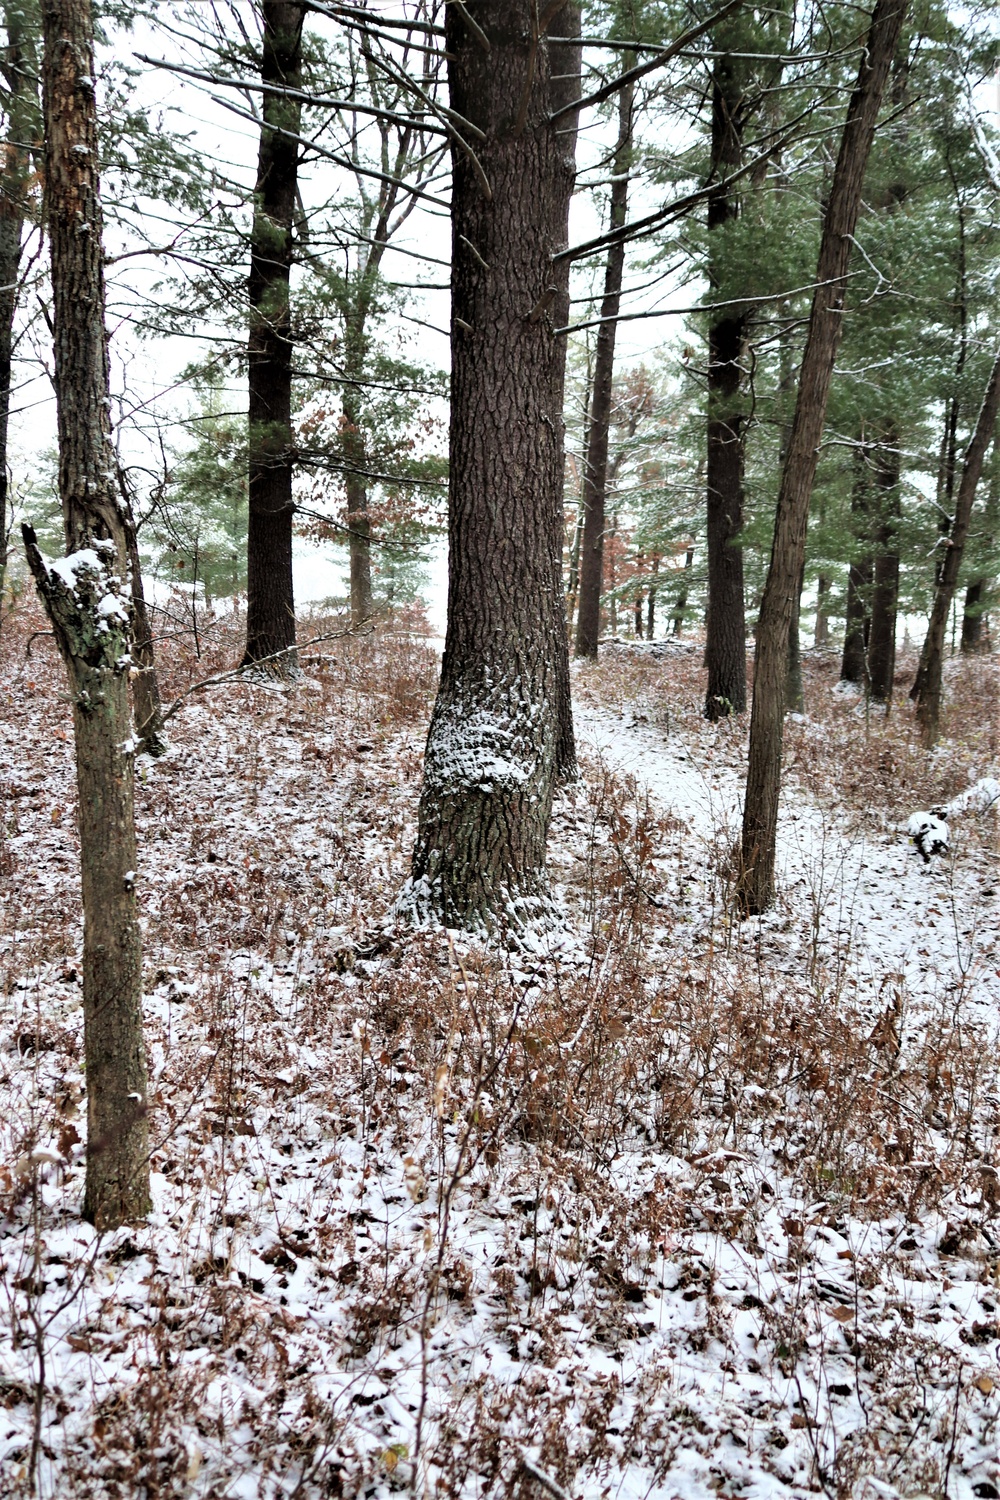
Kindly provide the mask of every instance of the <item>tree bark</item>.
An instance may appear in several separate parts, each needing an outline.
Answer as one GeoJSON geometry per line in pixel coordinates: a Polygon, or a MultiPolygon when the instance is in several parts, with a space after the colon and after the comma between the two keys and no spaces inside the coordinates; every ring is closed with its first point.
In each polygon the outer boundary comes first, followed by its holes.
{"type": "Polygon", "coordinates": [[[811,317],[801,368],[793,428],[779,488],[772,553],[762,602],[758,629],[747,782],[741,846],[740,898],[746,913],[760,913],[773,901],[775,853],[783,739],[783,694],[789,626],[804,558],[809,506],[823,431],[830,385],[841,335],[847,272],[865,172],[883,92],[907,7],[907,0],[877,0],[858,78],[849,108],[824,220],[811,317]]]}
{"type": "Polygon", "coordinates": [[[785,693],[785,712],[804,713],[804,695],[802,671],[800,633],[801,598],[804,582],[804,562],[794,599],[789,631],[786,670],[785,693]]]}
{"type": "Polygon", "coordinates": [[[916,682],[910,696],[916,700],[917,717],[925,744],[932,747],[938,736],[942,687],[944,644],[948,618],[957,585],[973,505],[987,450],[995,428],[1000,407],[1000,353],[993,366],[975,429],[965,456],[955,504],[955,511],[947,547],[941,566],[916,682]]]}
{"type": "Polygon", "coordinates": [[[688,581],[693,567],[694,547],[687,547],[684,570],[682,576],[682,580],[674,607],[672,622],[672,632],[675,637],[679,637],[682,633],[688,600],[688,581]]]}
{"type": "Polygon", "coordinates": [[[976,655],[983,649],[983,607],[986,582],[985,578],[979,578],[967,586],[964,604],[960,649],[963,655],[976,655]]]}
{"type": "MultiPolygon", "coordinates": [[[[560,503],[558,515],[554,514],[551,540],[552,592],[558,647],[555,665],[557,706],[556,770],[560,781],[571,782],[578,776],[570,672],[570,633],[572,621],[563,589],[565,532],[564,513],[560,503]]],[[[560,111],[581,96],[582,46],[560,43],[549,76],[550,112],[560,111]]],[[[560,472],[565,473],[565,431],[564,406],[567,340],[562,337],[551,365],[552,387],[551,407],[560,437],[560,472]]],[[[562,261],[554,269],[549,285],[556,287],[550,308],[554,327],[564,327],[570,322],[570,262],[562,261]]],[[[550,34],[572,39],[582,36],[581,7],[577,0],[570,0],[556,15],[550,26],[550,34]]],[[[575,186],[577,131],[580,111],[571,111],[561,117],[564,166],[575,186]]],[[[577,552],[577,577],[579,572],[579,556],[577,552]]]]}
{"type": "MultiPolygon", "coordinates": [[[[289,294],[299,146],[286,132],[298,135],[302,106],[285,95],[264,92],[252,233],[251,237],[249,361],[249,477],[247,638],[243,666],[263,665],[270,675],[287,675],[295,670],[295,620],[292,566],[294,444],[291,419],[293,349],[289,294]]],[[[264,87],[300,88],[301,41],[305,4],[300,0],[260,0],[263,23],[261,80],[264,87]]]]}
{"type": "Polygon", "coordinates": [[[850,564],[848,573],[845,627],[840,680],[860,685],[866,681],[871,595],[874,563],[872,554],[870,484],[869,466],[871,450],[862,437],[854,451],[855,473],[851,503],[852,528],[856,553],[850,564]]]}
{"type": "Polygon", "coordinates": [[[0,67],[8,93],[6,102],[7,128],[0,179],[0,607],[4,596],[8,555],[8,442],[14,327],[19,291],[18,283],[31,163],[30,143],[38,142],[40,130],[37,77],[38,37],[21,6],[10,0],[4,7],[6,39],[0,67]]]}
{"type": "Polygon", "coordinates": [[[648,592],[646,634],[647,639],[653,641],[655,633],[655,603],[657,591],[657,582],[660,560],[658,556],[652,559],[652,576],[648,592]]]}
{"type": "Polygon", "coordinates": [[[447,8],[450,105],[483,133],[475,149],[492,191],[488,199],[465,153],[453,150],[453,243],[448,624],[441,679],[428,736],[411,885],[402,906],[415,914],[471,929],[515,928],[550,913],[544,862],[560,738],[560,662],[565,651],[561,588],[555,580],[554,539],[562,536],[561,354],[549,311],[560,287],[552,279],[551,256],[566,244],[575,164],[551,120],[549,74],[562,68],[538,29],[533,0],[481,0],[475,16],[490,45],[487,52],[456,6],[447,8]]]}
{"type": "Polygon", "coordinates": [[[890,430],[876,452],[876,481],[879,509],[876,532],[870,631],[868,645],[868,685],[871,699],[888,706],[891,701],[894,680],[899,569],[898,538],[900,461],[898,432],[890,430]]]}
{"type": "Polygon", "coordinates": [[[163,731],[162,708],[157,676],[152,631],[145,599],[135,521],[127,495],[123,490],[122,503],[133,617],[133,648],[132,697],[138,746],[144,753],[155,756],[165,753],[168,747],[163,731]]]}
{"type": "Polygon", "coordinates": [[[145,1056],[142,1031],[141,948],[135,896],[136,862],[133,793],[133,744],[127,680],[132,634],[126,539],[117,497],[109,418],[109,392],[93,53],[93,24],[89,0],[43,0],[46,208],[51,248],[54,360],[59,450],[59,487],[69,556],[51,566],[41,557],[31,527],[23,528],[27,555],[67,669],[73,705],[76,750],[84,930],[83,993],[88,1132],[84,1214],[102,1231],[145,1215],[150,1208],[145,1056]]]}
{"type": "MultiPolygon", "coordinates": [[[[742,549],[737,540],[743,526],[744,495],[745,419],[741,408],[742,362],[747,319],[736,310],[714,318],[708,333],[708,406],[706,459],[708,596],[705,659],[707,671],[705,714],[711,721],[746,710],[746,630],[742,549]]],[[[727,53],[716,59],[713,75],[711,176],[726,178],[741,166],[743,151],[743,88],[735,58],[727,53]]],[[[720,183],[709,198],[707,218],[709,233],[709,286],[715,291],[723,284],[725,264],[716,231],[739,216],[738,190],[720,183]]]]}
{"type": "Polygon", "coordinates": [[[820,574],[817,585],[817,598],[814,637],[814,647],[821,648],[829,646],[829,615],[827,605],[830,589],[830,580],[824,576],[820,574]]]}
{"type": "MultiPolygon", "coordinates": [[[[605,514],[608,478],[608,451],[613,392],[613,376],[617,323],[605,322],[598,328],[591,406],[586,449],[583,497],[584,516],[575,651],[577,657],[597,658],[600,630],[600,603],[603,585],[605,514]]],[[[618,131],[610,203],[610,230],[625,224],[632,151],[634,89],[630,84],[619,93],[618,131]]],[[[626,244],[622,239],[608,246],[601,318],[616,319],[619,312],[626,244]]],[[[633,55],[626,52],[623,67],[628,68],[633,55]]]]}

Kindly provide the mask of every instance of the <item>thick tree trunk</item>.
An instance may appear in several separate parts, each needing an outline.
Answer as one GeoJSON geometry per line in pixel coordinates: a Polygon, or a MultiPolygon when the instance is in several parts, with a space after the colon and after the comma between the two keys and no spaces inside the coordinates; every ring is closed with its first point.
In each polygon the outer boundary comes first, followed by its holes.
{"type": "Polygon", "coordinates": [[[958,580],[973,505],[986,454],[1000,411],[1000,354],[993,367],[975,429],[965,456],[955,506],[955,511],[947,548],[941,566],[916,682],[910,696],[916,699],[917,716],[925,744],[931,747],[937,740],[940,714],[945,636],[948,619],[958,580]]]}
{"type": "Polygon", "coordinates": [[[453,150],[453,253],[448,625],[441,680],[429,730],[411,885],[403,907],[452,925],[476,929],[516,928],[549,910],[544,863],[560,736],[560,663],[565,647],[561,588],[555,588],[554,539],[562,530],[561,354],[551,318],[552,255],[566,244],[574,163],[550,118],[549,72],[555,69],[531,0],[480,0],[475,17],[490,43],[487,52],[456,6],[447,8],[450,98],[453,108],[483,133],[475,148],[492,190],[488,199],[465,153],[453,150]]]}
{"type": "MultiPolygon", "coordinates": [[[[575,645],[575,656],[597,658],[600,629],[600,602],[603,585],[605,514],[608,474],[608,451],[613,389],[613,373],[617,323],[605,321],[598,329],[592,396],[586,451],[583,495],[584,523],[581,551],[580,584],[575,645]]],[[[610,205],[610,229],[614,229],[625,223],[631,162],[634,94],[630,85],[619,94],[618,132],[610,205]]],[[[601,318],[615,319],[619,312],[626,244],[621,239],[608,247],[601,318]]]]}
{"type": "MultiPolygon", "coordinates": [[[[742,549],[738,541],[743,525],[745,439],[745,419],[741,408],[742,360],[746,331],[746,317],[735,312],[714,318],[708,336],[707,505],[708,596],[705,658],[707,673],[705,716],[711,720],[746,710],[746,630],[742,549]]],[[[743,88],[735,59],[727,54],[716,59],[712,89],[712,177],[726,178],[741,166],[743,146],[743,88]]],[[[739,216],[738,190],[720,184],[708,199],[709,286],[716,290],[724,281],[724,251],[719,249],[719,236],[711,233],[739,216]]]]}
{"type": "Polygon", "coordinates": [[[842,326],[847,273],[865,171],[884,89],[906,10],[907,0],[877,0],[855,90],[851,99],[824,220],[811,317],[801,368],[793,428],[779,489],[772,554],[759,618],[747,781],[741,848],[740,898],[747,913],[760,913],[772,902],[784,715],[783,694],[789,626],[804,558],[809,506],[825,421],[827,402],[842,326]]]}
{"type": "Polygon", "coordinates": [[[103,1231],[144,1215],[150,1209],[145,1057],[142,1032],[141,947],[135,896],[136,862],[133,796],[133,755],[127,672],[132,640],[126,540],[117,499],[109,423],[109,393],[94,76],[93,29],[89,0],[43,0],[44,51],[43,82],[46,159],[46,206],[51,248],[55,382],[59,445],[59,486],[69,556],[50,566],[43,560],[30,527],[24,528],[26,552],[68,671],[75,728],[84,929],[83,992],[88,1131],[84,1213],[103,1231]]]}
{"type": "MultiPolygon", "coordinates": [[[[251,312],[249,342],[249,478],[247,639],[243,665],[263,664],[270,674],[286,675],[295,670],[295,621],[292,567],[294,445],[291,418],[292,380],[292,341],[289,290],[299,146],[290,136],[299,134],[301,105],[287,96],[264,92],[261,109],[263,118],[259,149],[248,294],[251,312]]],[[[263,27],[261,79],[264,86],[300,87],[301,39],[305,5],[301,0],[261,0],[263,27]]]]}
{"type": "Polygon", "coordinates": [[[891,429],[876,454],[876,479],[879,509],[872,591],[871,622],[868,646],[868,682],[871,699],[888,706],[891,701],[895,669],[896,629],[899,569],[898,539],[900,462],[898,433],[891,429]]]}
{"type": "Polygon", "coordinates": [[[30,143],[39,142],[40,120],[38,101],[38,38],[23,8],[12,0],[4,6],[6,42],[0,61],[0,67],[7,89],[6,110],[8,123],[0,173],[0,624],[8,558],[8,439],[14,327],[19,292],[18,281],[31,161],[30,143]]]}

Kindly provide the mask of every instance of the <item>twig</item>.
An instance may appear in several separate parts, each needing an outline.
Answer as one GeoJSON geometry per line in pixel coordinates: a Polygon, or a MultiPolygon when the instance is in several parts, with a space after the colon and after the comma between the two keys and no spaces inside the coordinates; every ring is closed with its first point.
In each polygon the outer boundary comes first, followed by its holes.
{"type": "Polygon", "coordinates": [[[520,1456],[524,1472],[550,1494],[556,1500],[570,1500],[569,1494],[556,1481],[530,1459],[523,1449],[520,1456]]]}
{"type": "Polygon", "coordinates": [[[341,639],[358,633],[356,628],[350,627],[340,631],[324,633],[303,642],[301,648],[297,645],[289,646],[249,664],[199,681],[189,686],[163,713],[162,720],[164,724],[182,708],[189,697],[196,693],[230,682],[244,679],[244,673],[295,654],[300,650],[324,641],[341,639]]]}

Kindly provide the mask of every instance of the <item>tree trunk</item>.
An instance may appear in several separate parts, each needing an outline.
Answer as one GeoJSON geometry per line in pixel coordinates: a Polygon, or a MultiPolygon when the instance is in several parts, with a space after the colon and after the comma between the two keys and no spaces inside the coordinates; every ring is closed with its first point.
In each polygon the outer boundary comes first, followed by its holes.
{"type": "Polygon", "coordinates": [[[157,676],[151,626],[145,600],[136,528],[130,502],[123,486],[122,504],[133,616],[133,672],[131,678],[136,734],[140,748],[144,753],[155,756],[163,754],[168,747],[163,731],[162,708],[157,676]]]}
{"type": "Polygon", "coordinates": [[[746,794],[742,832],[740,898],[747,913],[760,913],[773,901],[775,852],[783,736],[783,694],[789,626],[804,558],[809,506],[824,427],[828,395],[841,333],[847,273],[865,171],[884,88],[906,10],[907,0],[877,0],[855,90],[851,99],[824,220],[812,310],[801,368],[793,429],[781,477],[771,558],[759,617],[746,794]]]}
{"type": "Polygon", "coordinates": [[[858,554],[850,563],[847,586],[845,629],[840,680],[856,684],[865,683],[867,668],[867,650],[870,622],[870,601],[873,572],[869,462],[869,448],[862,438],[855,450],[855,474],[851,505],[853,535],[858,554]]]}
{"type": "Polygon", "coordinates": [[[648,593],[646,635],[648,640],[653,641],[655,634],[655,602],[657,590],[656,581],[659,571],[660,560],[658,556],[652,560],[652,577],[648,593]]]}
{"type": "Polygon", "coordinates": [[[899,491],[900,460],[898,433],[891,429],[876,454],[876,477],[879,512],[877,525],[870,628],[868,646],[868,682],[871,699],[887,706],[891,703],[895,665],[897,603],[900,559],[898,553],[899,491]]]}
{"type": "MultiPolygon", "coordinates": [[[[369,621],[373,613],[373,599],[371,561],[371,527],[368,506],[368,493],[364,475],[358,471],[364,467],[364,442],[360,425],[360,403],[356,388],[345,383],[342,403],[344,426],[345,486],[347,497],[346,523],[348,528],[350,576],[350,604],[352,628],[357,629],[369,621]]],[[[348,365],[348,376],[353,373],[348,365]]]]}
{"type": "Polygon", "coordinates": [[[682,634],[688,599],[688,580],[693,567],[694,548],[689,547],[686,552],[685,564],[681,582],[674,608],[672,621],[674,637],[678,637],[682,634]]]}
{"type": "Polygon", "coordinates": [[[1000,354],[994,364],[974,432],[965,455],[948,545],[941,566],[916,682],[910,696],[916,699],[917,715],[925,745],[931,746],[937,741],[940,713],[945,633],[958,578],[973,505],[986,454],[1000,411],[1000,354]]]}
{"type": "Polygon", "coordinates": [[[141,947],[135,895],[136,861],[133,795],[133,755],[127,672],[132,640],[126,540],[114,484],[115,466],[110,438],[108,354],[104,318],[104,290],[92,23],[89,0],[43,0],[44,51],[43,88],[46,158],[46,206],[51,248],[54,360],[59,450],[59,487],[69,556],[50,566],[41,556],[31,527],[24,527],[25,549],[68,671],[75,728],[84,929],[83,992],[88,1131],[84,1214],[102,1231],[145,1215],[150,1208],[145,1056],[142,1032],[141,947]]]}
{"type": "MultiPolygon", "coordinates": [[[[715,317],[708,332],[708,407],[706,460],[708,595],[705,658],[707,673],[705,716],[713,721],[746,708],[746,630],[742,550],[738,540],[743,524],[745,440],[745,419],[741,408],[742,360],[746,331],[746,316],[735,311],[715,317]]],[[[726,53],[715,60],[712,89],[712,176],[725,178],[740,167],[743,153],[743,89],[735,59],[726,53]]],[[[718,230],[739,215],[738,190],[719,184],[708,200],[709,286],[717,290],[724,281],[726,246],[720,248],[718,230]]]]}
{"type": "Polygon", "coordinates": [[[25,10],[12,0],[5,5],[6,44],[0,62],[0,67],[8,92],[6,102],[7,130],[0,173],[0,624],[8,558],[8,440],[13,344],[13,327],[18,301],[18,282],[31,162],[29,146],[39,139],[37,32],[28,24],[25,10]]]}
{"type": "Polygon", "coordinates": [[[821,574],[818,579],[816,613],[814,633],[814,647],[823,648],[829,646],[829,616],[827,606],[830,589],[830,580],[821,574]]]}
{"type": "MultiPolygon", "coordinates": [[[[603,322],[598,329],[591,407],[586,448],[583,497],[584,516],[575,656],[597,658],[600,629],[600,604],[603,582],[605,511],[607,491],[609,434],[613,391],[613,373],[617,323],[603,322]]],[[[625,223],[632,150],[634,89],[630,84],[619,93],[618,131],[610,204],[610,230],[625,223]]],[[[601,318],[613,319],[618,317],[625,256],[625,240],[618,240],[608,247],[601,318]]],[[[629,67],[632,54],[626,53],[623,67],[629,67]]]]}
{"type": "MultiPolygon", "coordinates": [[[[269,674],[283,676],[295,671],[295,621],[292,567],[294,445],[291,418],[292,380],[292,339],[289,294],[299,146],[287,133],[299,134],[301,105],[287,96],[264,92],[261,108],[264,123],[261,129],[251,237],[249,367],[249,474],[247,638],[243,666],[264,664],[269,674]]],[[[261,79],[264,87],[300,88],[301,39],[305,5],[301,0],[261,0],[263,27],[261,79]]]]}
{"type": "MultiPolygon", "coordinates": [[[[554,515],[551,545],[552,584],[551,595],[559,647],[555,664],[557,708],[556,771],[561,781],[570,782],[578,776],[570,672],[570,632],[572,623],[563,589],[565,528],[562,502],[554,515]]],[[[581,96],[582,46],[562,41],[553,56],[549,80],[550,112],[554,113],[573,103],[581,96]]],[[[551,364],[552,386],[551,408],[559,436],[561,474],[565,472],[565,431],[564,408],[567,339],[563,336],[551,364]]],[[[548,285],[556,287],[550,307],[554,327],[566,327],[570,317],[570,262],[561,260],[553,271],[548,285]]],[[[549,34],[575,40],[582,36],[581,7],[577,0],[570,0],[556,15],[549,28],[549,34]]],[[[575,186],[575,160],[579,111],[571,111],[561,117],[564,169],[569,171],[575,186]]],[[[582,519],[578,547],[582,543],[582,519]]],[[[577,576],[579,571],[579,553],[577,549],[577,576]]]]}
{"type": "Polygon", "coordinates": [[[453,149],[453,244],[448,626],[441,678],[428,737],[411,886],[403,904],[418,914],[470,929],[515,928],[549,911],[544,862],[560,735],[561,595],[555,587],[553,540],[562,533],[561,353],[550,316],[554,287],[550,257],[567,243],[569,203],[576,169],[550,117],[550,53],[547,41],[532,31],[538,16],[531,0],[481,0],[476,17],[490,44],[487,52],[455,5],[446,11],[451,107],[484,133],[475,150],[492,190],[488,199],[465,153],[453,149]]]}
{"type": "Polygon", "coordinates": [[[795,594],[789,628],[785,689],[785,712],[804,713],[804,697],[801,655],[800,632],[801,598],[804,582],[804,562],[795,594]]]}
{"type": "Polygon", "coordinates": [[[965,597],[961,637],[961,651],[964,656],[978,654],[983,648],[983,631],[982,633],[985,580],[981,577],[968,585],[965,597]]]}

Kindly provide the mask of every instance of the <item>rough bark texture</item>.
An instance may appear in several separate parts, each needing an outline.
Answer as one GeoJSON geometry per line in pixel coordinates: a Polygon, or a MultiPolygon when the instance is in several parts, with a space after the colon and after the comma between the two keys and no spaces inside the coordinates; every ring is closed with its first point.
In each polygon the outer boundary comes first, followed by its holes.
{"type": "Polygon", "coordinates": [[[974,432],[965,456],[955,504],[955,511],[947,547],[940,569],[926,638],[922,650],[917,680],[910,694],[916,700],[917,716],[925,743],[929,746],[936,742],[939,725],[945,639],[948,618],[956,588],[973,505],[986,454],[1000,411],[1000,354],[992,369],[974,432]]]}
{"type": "MultiPolygon", "coordinates": [[[[745,422],[741,406],[742,360],[747,318],[736,311],[714,318],[708,332],[708,407],[706,459],[708,596],[705,657],[707,672],[705,715],[712,720],[746,710],[746,632],[742,549],[736,541],[743,526],[745,440],[745,422]]],[[[723,179],[739,168],[742,158],[743,89],[735,59],[726,53],[715,60],[712,90],[712,176],[723,179]]],[[[716,231],[738,216],[738,190],[720,183],[708,200],[709,286],[716,290],[724,279],[716,231]]]]}
{"type": "Polygon", "coordinates": [[[146,1072],[141,1013],[141,948],[136,906],[132,739],[128,686],[131,621],[125,532],[118,500],[109,426],[109,394],[93,55],[93,24],[88,0],[43,0],[44,51],[43,78],[46,160],[46,208],[51,247],[54,341],[54,381],[57,399],[60,491],[69,556],[48,567],[38,551],[31,528],[24,528],[27,555],[67,668],[74,710],[84,922],[83,996],[88,1119],[85,1213],[101,1230],[144,1215],[149,1208],[146,1072]]]}
{"type": "MultiPolygon", "coordinates": [[[[581,550],[579,594],[575,648],[576,657],[597,658],[600,629],[600,603],[603,585],[605,514],[608,479],[608,455],[617,323],[605,322],[598,328],[586,450],[583,496],[584,523],[581,550]]],[[[614,230],[626,222],[629,173],[631,163],[634,92],[631,84],[619,94],[618,138],[613,167],[609,229],[614,230]]],[[[608,249],[600,317],[615,319],[619,312],[625,254],[625,241],[614,241],[608,249]]],[[[625,54],[624,68],[628,67],[633,54],[625,54]]]]}
{"type": "Polygon", "coordinates": [[[829,389],[840,339],[847,273],[865,171],[881,101],[908,0],[877,0],[855,90],[852,94],[824,220],[813,305],[801,368],[793,428],[779,489],[772,554],[759,617],[747,782],[741,846],[740,898],[747,913],[760,913],[773,901],[775,851],[783,737],[783,699],[789,626],[804,558],[809,506],[824,426],[829,389]]]}
{"type": "MultiPolygon", "coordinates": [[[[286,97],[265,92],[262,101],[263,124],[260,137],[248,293],[251,312],[249,340],[249,477],[247,637],[244,666],[266,662],[266,671],[281,676],[294,670],[295,622],[292,565],[294,447],[291,421],[292,345],[289,293],[299,145],[288,135],[299,133],[301,105],[286,97]]],[[[286,87],[300,86],[301,37],[305,5],[298,0],[263,0],[262,83],[286,87]]]]}
{"type": "Polygon", "coordinates": [[[0,606],[3,600],[8,555],[8,438],[14,321],[18,299],[18,280],[31,160],[30,143],[39,142],[40,128],[37,76],[38,39],[23,9],[15,1],[4,6],[6,44],[0,57],[0,69],[8,92],[5,102],[8,123],[0,177],[0,606]]]}
{"type": "Polygon", "coordinates": [[[878,516],[868,651],[868,680],[870,696],[874,701],[888,705],[891,701],[894,680],[899,569],[898,539],[900,459],[898,433],[890,431],[876,454],[876,479],[878,502],[878,516]]]}
{"type": "MultiPolygon", "coordinates": [[[[578,773],[572,705],[569,646],[571,622],[563,589],[564,518],[561,506],[558,515],[553,514],[553,531],[551,539],[552,593],[559,643],[556,664],[557,721],[556,768],[561,781],[573,781],[578,773]]],[[[581,97],[582,48],[574,42],[581,34],[581,6],[574,0],[561,9],[549,27],[550,34],[569,39],[553,49],[549,80],[550,111],[555,114],[581,97]]],[[[551,405],[562,447],[561,470],[565,470],[565,441],[564,400],[567,340],[562,337],[551,366],[553,389],[551,405]]],[[[569,323],[571,262],[562,261],[555,267],[550,284],[556,287],[551,306],[553,326],[564,327],[569,323]]],[[[571,172],[575,184],[577,131],[580,112],[571,110],[559,120],[564,169],[571,172]]]]}
{"type": "Polygon", "coordinates": [[[561,354],[549,313],[559,287],[552,280],[551,255],[566,244],[569,202],[576,164],[549,118],[551,53],[530,0],[483,2],[475,15],[491,46],[486,52],[454,5],[446,12],[451,106],[485,134],[476,151],[493,193],[488,200],[464,152],[453,151],[453,254],[448,625],[441,680],[428,737],[409,902],[418,912],[463,928],[516,926],[548,908],[543,860],[555,778],[560,724],[559,662],[565,649],[561,595],[553,565],[554,538],[562,532],[561,354]]]}

